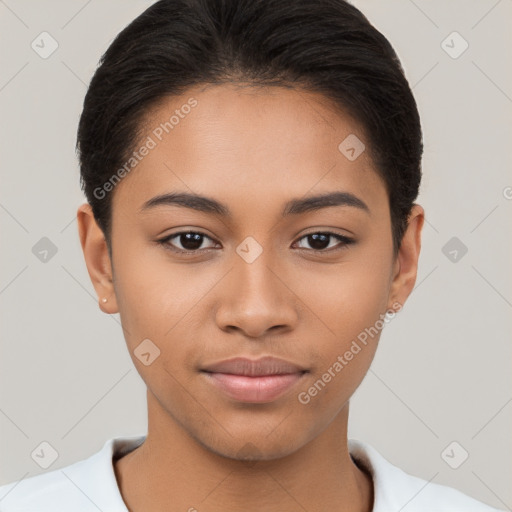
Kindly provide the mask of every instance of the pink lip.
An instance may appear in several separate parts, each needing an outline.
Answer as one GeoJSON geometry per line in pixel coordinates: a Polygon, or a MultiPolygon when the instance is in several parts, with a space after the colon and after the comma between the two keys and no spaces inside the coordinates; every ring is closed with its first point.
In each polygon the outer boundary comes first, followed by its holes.
{"type": "Polygon", "coordinates": [[[231,374],[203,372],[210,382],[224,392],[230,397],[236,400],[245,402],[260,403],[270,402],[279,397],[300,380],[304,372],[287,374],[280,374],[255,377],[231,374]]]}
{"type": "Polygon", "coordinates": [[[218,362],[202,368],[201,373],[207,377],[209,382],[232,398],[239,401],[258,403],[263,403],[272,401],[284,393],[300,380],[303,375],[307,370],[293,363],[276,357],[265,356],[255,360],[242,357],[238,357],[218,362]]]}

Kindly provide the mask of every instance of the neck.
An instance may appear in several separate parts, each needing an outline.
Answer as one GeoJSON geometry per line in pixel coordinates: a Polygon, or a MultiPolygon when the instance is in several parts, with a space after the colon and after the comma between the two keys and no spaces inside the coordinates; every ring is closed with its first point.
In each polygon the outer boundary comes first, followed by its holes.
{"type": "MultiPolygon", "coordinates": [[[[335,510],[341,512],[371,512],[373,500],[373,485],[371,477],[354,463],[348,451],[347,442],[348,402],[326,429],[294,452],[279,458],[265,460],[252,454],[252,460],[244,460],[240,453],[237,458],[229,458],[215,452],[194,438],[166,413],[152,394],[148,393],[148,435],[143,444],[113,464],[122,496],[130,512],[150,512],[163,510],[224,512],[234,510],[281,512],[301,510],[335,510]]],[[[248,442],[247,453],[251,453],[251,446],[248,442]]]]}

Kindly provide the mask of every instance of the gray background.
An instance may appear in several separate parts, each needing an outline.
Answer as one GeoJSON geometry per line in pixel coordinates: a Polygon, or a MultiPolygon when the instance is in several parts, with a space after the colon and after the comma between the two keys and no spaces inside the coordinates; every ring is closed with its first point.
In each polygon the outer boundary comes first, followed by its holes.
{"type": "MultiPolygon", "coordinates": [[[[425,138],[424,175],[419,201],[427,211],[418,280],[402,312],[384,330],[375,362],[351,403],[350,436],[368,441],[393,463],[427,480],[450,485],[498,508],[512,508],[512,464],[511,307],[512,200],[511,147],[512,78],[510,64],[512,1],[406,0],[358,0],[354,3],[391,42],[399,54],[419,106],[425,138]],[[449,461],[456,465],[466,449],[470,457],[457,469],[450,468],[441,454],[452,441],[458,442],[449,461]],[[462,41],[447,37],[455,30],[469,43],[469,48],[455,59],[444,50],[459,52],[462,41]],[[453,247],[459,252],[457,261],[450,260],[453,247]],[[455,236],[455,246],[442,249],[455,236]],[[462,243],[468,250],[462,257],[462,243]]],[[[47,1],[0,0],[0,30],[3,50],[0,56],[1,160],[0,224],[2,239],[0,274],[1,339],[0,378],[0,485],[44,472],[30,456],[43,440],[53,445],[59,456],[47,470],[57,469],[95,453],[111,437],[146,432],[145,388],[128,355],[117,315],[109,316],[100,312],[94,290],[89,280],[78,239],[75,211],[83,200],[74,148],[77,123],[86,88],[99,58],[116,34],[152,2],[140,0],[87,0],[47,1]],[[45,60],[30,45],[46,30],[60,46],[45,60]],[[51,240],[58,251],[44,262],[31,251],[43,236],[51,240]]]]}

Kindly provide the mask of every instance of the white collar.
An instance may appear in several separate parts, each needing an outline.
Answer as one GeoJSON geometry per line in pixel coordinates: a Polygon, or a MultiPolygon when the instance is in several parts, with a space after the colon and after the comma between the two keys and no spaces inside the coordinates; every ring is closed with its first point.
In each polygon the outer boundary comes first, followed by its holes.
{"type": "MultiPolygon", "coordinates": [[[[138,447],[146,438],[145,434],[136,436],[112,438],[105,442],[102,449],[89,457],[62,468],[54,470],[11,484],[0,487],[0,510],[7,512],[14,510],[36,510],[40,512],[98,511],[109,512],[128,512],[119,489],[114,471],[113,457],[119,458],[138,447]]],[[[374,512],[498,512],[498,511],[452,488],[424,480],[408,474],[386,460],[380,453],[367,443],[354,439],[348,439],[349,452],[353,460],[371,474],[374,487],[374,512]]]]}

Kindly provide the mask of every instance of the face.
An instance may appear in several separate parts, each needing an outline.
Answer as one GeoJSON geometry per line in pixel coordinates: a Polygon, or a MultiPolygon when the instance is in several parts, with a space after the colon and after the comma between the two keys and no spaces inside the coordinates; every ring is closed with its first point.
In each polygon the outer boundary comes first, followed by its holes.
{"type": "Polygon", "coordinates": [[[108,262],[113,282],[94,274],[94,257],[87,250],[86,234],[99,229],[95,223],[81,222],[81,235],[88,267],[100,297],[109,297],[103,311],[119,314],[133,363],[147,385],[150,416],[178,424],[205,447],[229,457],[237,457],[243,449],[251,449],[255,458],[271,459],[292,453],[319,435],[344,409],[369,368],[389,309],[399,309],[413,286],[419,246],[419,229],[406,235],[402,254],[394,259],[387,191],[365,150],[357,157],[340,144],[349,136],[366,141],[362,129],[319,94],[282,88],[259,89],[219,85],[192,89],[157,106],[148,114],[141,143],[150,148],[137,164],[115,187],[112,202],[112,260],[108,262]],[[234,378],[203,371],[215,363],[236,357],[255,359],[270,355],[294,364],[300,370],[287,376],[234,378]],[[174,201],[165,194],[191,194],[207,198],[209,202],[182,197],[174,201]],[[337,194],[326,200],[308,198],[337,194]],[[172,128],[165,124],[174,113],[172,128]]]}

